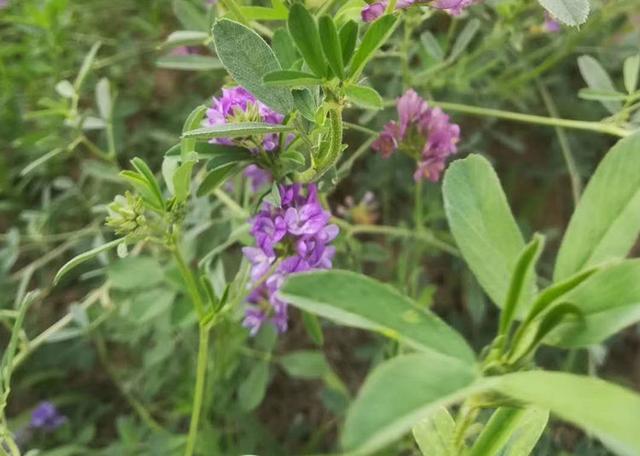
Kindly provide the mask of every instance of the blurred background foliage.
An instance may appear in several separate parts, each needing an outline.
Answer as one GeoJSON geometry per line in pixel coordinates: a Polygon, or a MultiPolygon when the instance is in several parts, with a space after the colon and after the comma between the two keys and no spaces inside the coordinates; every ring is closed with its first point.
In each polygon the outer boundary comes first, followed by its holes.
{"type": "MultiPolygon", "coordinates": [[[[69,258],[105,241],[109,235],[103,224],[107,203],[125,188],[118,174],[135,155],[144,158],[159,175],[164,152],[177,142],[185,118],[195,105],[207,102],[228,80],[206,43],[209,25],[221,8],[201,1],[103,0],[11,0],[0,12],[0,283],[1,347],[8,339],[11,320],[6,318],[27,289],[42,288],[43,296],[30,308],[23,333],[7,415],[13,432],[25,428],[38,401],[52,401],[69,420],[56,433],[25,436],[24,449],[40,449],[42,456],[176,454],[183,443],[191,405],[196,347],[195,320],[176,269],[152,245],[122,260],[106,253],[55,288],[51,285],[54,272],[69,258]],[[189,41],[165,40],[177,30],[201,33],[189,41]]],[[[588,23],[578,29],[545,30],[542,8],[530,0],[488,0],[459,18],[409,11],[409,34],[400,29],[368,70],[369,82],[389,101],[410,86],[429,99],[518,112],[595,121],[612,115],[603,104],[576,96],[585,85],[576,60],[583,54],[596,58],[622,91],[622,61],[640,50],[640,9],[636,0],[595,1],[588,23]]],[[[324,341],[310,338],[299,315],[294,312],[290,331],[280,338],[267,329],[252,340],[238,323],[218,326],[199,446],[200,454],[303,454],[333,451],[344,411],[370,367],[399,349],[395,345],[359,331],[323,324],[324,341]]],[[[367,234],[365,226],[376,224],[409,229],[420,219],[437,235],[448,240],[438,184],[424,185],[424,204],[415,209],[411,162],[397,155],[385,162],[370,151],[371,134],[396,114],[390,108],[382,112],[350,110],[345,119],[356,126],[347,130],[348,155],[342,169],[349,170],[328,198],[332,211],[362,230],[343,233],[338,242],[337,266],[359,271],[388,282],[440,313],[480,349],[492,334],[494,311],[461,261],[413,238],[367,234]]],[[[584,182],[615,138],[597,133],[563,130],[449,111],[463,131],[459,155],[481,151],[495,163],[517,217],[527,236],[537,230],[556,242],[574,206],[565,158],[569,151],[580,178],[584,182]]],[[[214,286],[234,276],[240,265],[241,224],[217,199],[204,197],[190,202],[186,235],[193,258],[210,257],[214,286]]],[[[640,332],[632,327],[603,346],[565,358],[549,348],[544,354],[543,365],[579,372],[598,372],[640,389],[640,332]]],[[[547,431],[536,454],[605,455],[606,451],[576,429],[558,423],[547,431]]],[[[239,177],[228,193],[239,201],[250,201],[239,177]]],[[[387,454],[418,454],[409,439],[387,454]]]]}

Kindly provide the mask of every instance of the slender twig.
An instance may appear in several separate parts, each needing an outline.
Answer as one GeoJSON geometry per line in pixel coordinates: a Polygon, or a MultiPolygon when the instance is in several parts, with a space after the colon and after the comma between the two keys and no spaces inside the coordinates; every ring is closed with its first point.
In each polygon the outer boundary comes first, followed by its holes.
{"type": "MultiPolygon", "coordinates": [[[[575,159],[570,148],[569,141],[563,128],[556,125],[555,130],[565,162],[566,164],[570,179],[574,204],[577,205],[581,192],[582,185],[579,173],[576,164],[575,159]]],[[[549,113],[554,118],[558,118],[558,112],[556,106],[545,85],[541,82],[537,81],[538,88],[541,94],[542,98],[549,113]]]]}

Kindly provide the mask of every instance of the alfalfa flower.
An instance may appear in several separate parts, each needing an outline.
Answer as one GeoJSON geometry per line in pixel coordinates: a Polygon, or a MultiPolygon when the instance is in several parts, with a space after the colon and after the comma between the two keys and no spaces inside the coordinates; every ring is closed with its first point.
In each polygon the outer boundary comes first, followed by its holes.
{"type": "Polygon", "coordinates": [[[300,184],[280,185],[279,190],[281,204],[277,207],[270,202],[264,202],[260,210],[252,220],[250,232],[255,241],[255,246],[243,248],[243,253],[251,264],[250,294],[247,299],[249,306],[245,313],[244,325],[255,335],[264,322],[271,321],[281,333],[286,331],[288,319],[287,312],[287,304],[277,297],[277,292],[289,274],[317,269],[327,269],[332,267],[332,260],[335,254],[335,248],[329,244],[338,234],[339,230],[337,226],[329,223],[331,214],[321,206],[317,193],[316,184],[309,184],[306,189],[300,184]]]}
{"type": "MultiPolygon", "coordinates": [[[[478,0],[437,0],[433,1],[423,0],[398,0],[395,7],[396,11],[406,9],[413,5],[421,5],[430,6],[434,8],[442,10],[453,16],[457,16],[461,14],[464,9],[478,0]]],[[[363,22],[372,22],[384,14],[388,5],[388,0],[379,0],[369,4],[362,9],[361,15],[363,22]]]]}
{"type": "Polygon", "coordinates": [[[386,124],[380,135],[372,145],[373,149],[381,153],[383,158],[387,158],[397,150],[404,152],[416,159],[418,164],[414,177],[416,181],[426,179],[433,181],[438,181],[445,167],[448,156],[457,152],[457,144],[460,138],[460,129],[458,125],[450,122],[449,117],[439,108],[433,108],[413,90],[408,90],[403,96],[399,98],[396,105],[399,119],[386,124]]]}
{"type": "Polygon", "coordinates": [[[32,413],[29,427],[33,430],[41,430],[47,432],[52,432],[67,422],[67,418],[58,411],[54,404],[47,401],[39,403],[33,411],[32,413]]]}
{"type": "MultiPolygon", "coordinates": [[[[212,107],[206,111],[206,118],[203,122],[203,126],[222,125],[220,124],[247,122],[263,122],[273,124],[278,124],[282,123],[284,116],[274,111],[256,99],[252,94],[242,87],[239,86],[235,87],[222,89],[222,96],[219,98],[213,97],[212,107]]],[[[261,146],[266,151],[273,151],[279,147],[278,134],[268,134],[263,136],[261,146]]],[[[234,143],[230,138],[218,138],[213,140],[215,143],[230,145],[234,143]]]]}

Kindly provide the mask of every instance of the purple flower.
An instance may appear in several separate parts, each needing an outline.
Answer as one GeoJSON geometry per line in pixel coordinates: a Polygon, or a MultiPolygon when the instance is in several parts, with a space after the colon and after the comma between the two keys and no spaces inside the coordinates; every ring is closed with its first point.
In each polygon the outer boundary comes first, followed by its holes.
{"type": "Polygon", "coordinates": [[[362,20],[365,22],[372,22],[384,14],[387,4],[387,0],[382,0],[369,4],[362,9],[361,14],[362,20]]]}
{"type": "Polygon", "coordinates": [[[271,183],[272,179],[272,176],[270,172],[261,168],[254,164],[251,164],[244,169],[244,175],[248,180],[253,191],[256,192],[271,183]]]}
{"type": "Polygon", "coordinates": [[[8,7],[9,5],[9,0],[0,0],[0,9],[3,9],[8,7]]]}
{"type": "Polygon", "coordinates": [[[446,12],[453,16],[459,16],[463,10],[472,4],[477,0],[436,0],[433,6],[446,12]]]}
{"type": "MultiPolygon", "coordinates": [[[[401,10],[406,9],[415,4],[428,4],[431,6],[444,11],[454,16],[460,15],[463,10],[478,0],[436,0],[430,3],[429,0],[397,0],[396,6],[396,10],[401,10]]],[[[364,7],[361,12],[361,17],[364,22],[372,22],[384,14],[388,4],[388,0],[379,0],[364,7]]]]}
{"type": "MultiPolygon", "coordinates": [[[[285,117],[274,111],[256,99],[252,94],[242,87],[238,86],[231,88],[223,88],[221,98],[213,97],[212,107],[206,113],[207,117],[203,122],[203,126],[209,126],[237,122],[264,122],[272,124],[280,124],[285,117]]],[[[263,137],[262,146],[266,151],[272,151],[278,148],[278,134],[268,134],[263,137]]],[[[218,138],[211,141],[221,144],[233,145],[233,141],[229,138],[218,138]]]]}
{"type": "Polygon", "coordinates": [[[445,167],[448,156],[457,152],[457,146],[460,136],[460,129],[458,125],[450,122],[449,117],[439,108],[431,108],[414,90],[408,90],[397,102],[398,122],[394,121],[387,123],[379,136],[372,145],[373,149],[381,153],[384,158],[388,158],[395,150],[402,150],[417,159],[418,165],[413,177],[416,181],[426,179],[433,181],[438,181],[445,167]]]}
{"type": "Polygon", "coordinates": [[[61,415],[54,405],[50,402],[46,401],[38,404],[32,413],[30,425],[30,429],[40,429],[46,432],[52,432],[64,424],[67,420],[66,416],[61,415]]]}
{"type": "Polygon", "coordinates": [[[561,27],[559,22],[549,13],[545,10],[544,15],[545,19],[543,24],[543,28],[545,32],[551,33],[555,33],[561,31],[561,27]]]}
{"type": "Polygon", "coordinates": [[[281,333],[287,330],[287,304],[277,297],[277,292],[289,274],[317,269],[326,269],[331,268],[336,249],[328,244],[335,239],[339,233],[338,227],[329,223],[331,214],[322,207],[317,195],[317,188],[315,184],[309,184],[305,192],[301,184],[279,186],[281,204],[279,208],[268,202],[264,202],[260,210],[252,220],[250,233],[254,236],[256,247],[243,247],[243,253],[251,264],[251,291],[247,300],[250,305],[245,314],[243,325],[251,330],[251,334],[256,334],[262,324],[269,320],[281,333]]]}

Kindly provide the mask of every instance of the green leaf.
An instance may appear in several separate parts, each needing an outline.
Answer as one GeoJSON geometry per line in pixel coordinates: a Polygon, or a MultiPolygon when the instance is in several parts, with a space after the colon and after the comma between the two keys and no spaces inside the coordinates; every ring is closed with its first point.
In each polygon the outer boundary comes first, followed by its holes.
{"type": "Polygon", "coordinates": [[[358,36],[358,23],[352,20],[348,20],[340,29],[339,34],[342,52],[343,64],[346,67],[350,62],[354,52],[358,36]]]}
{"type": "Polygon", "coordinates": [[[321,378],[332,371],[323,353],[318,351],[304,350],[289,353],[281,357],[279,361],[284,370],[292,377],[308,379],[321,378]]]}
{"type": "Polygon", "coordinates": [[[239,163],[245,161],[250,161],[253,157],[252,153],[248,150],[243,148],[231,146],[226,146],[226,150],[219,150],[207,163],[207,169],[210,170],[233,163],[239,163]]]}
{"type": "Polygon", "coordinates": [[[441,407],[457,402],[474,393],[487,387],[486,383],[478,380],[475,366],[450,358],[443,358],[426,352],[398,356],[381,364],[368,376],[347,414],[341,441],[344,449],[353,452],[348,454],[370,454],[394,441],[403,435],[419,422],[441,407]]]}
{"type": "Polygon", "coordinates": [[[621,92],[615,91],[611,91],[597,90],[589,88],[579,89],[578,95],[581,99],[601,101],[605,102],[608,101],[625,101],[628,95],[621,92]]]}
{"type": "Polygon", "coordinates": [[[162,45],[163,48],[172,48],[185,45],[196,45],[203,44],[209,39],[209,34],[205,31],[181,30],[170,33],[162,45]]]}
{"type": "Polygon", "coordinates": [[[355,104],[364,108],[378,110],[383,108],[383,102],[382,98],[377,91],[369,87],[349,84],[345,86],[345,92],[349,100],[355,104]]]}
{"type": "Polygon", "coordinates": [[[177,203],[181,203],[185,201],[189,195],[190,191],[191,177],[193,167],[197,161],[195,160],[189,160],[182,163],[176,170],[172,176],[175,199],[177,203]]]}
{"type": "Polygon", "coordinates": [[[574,26],[582,24],[586,21],[589,14],[590,8],[589,0],[537,0],[553,17],[567,25],[574,26]]]}
{"type": "Polygon", "coordinates": [[[295,107],[300,113],[304,117],[311,122],[315,122],[315,115],[317,108],[316,102],[310,90],[306,89],[298,90],[293,89],[292,92],[295,107]]]}
{"type": "MultiPolygon", "coordinates": [[[[184,122],[182,131],[183,133],[198,128],[201,124],[207,109],[204,105],[198,106],[192,111],[184,122]]],[[[183,138],[180,142],[180,156],[182,161],[186,161],[189,154],[195,151],[196,143],[196,139],[189,139],[183,138]]]]}
{"type": "Polygon", "coordinates": [[[430,311],[420,309],[408,298],[402,295],[391,287],[359,274],[347,271],[333,270],[299,274],[289,278],[279,293],[284,301],[302,309],[344,325],[380,332],[386,336],[400,341],[418,350],[436,353],[444,357],[453,357],[469,363],[474,362],[475,356],[460,334],[449,327],[430,311]]]}
{"type": "Polygon", "coordinates": [[[283,70],[278,70],[267,74],[264,76],[263,81],[266,86],[275,87],[280,87],[299,88],[319,85],[322,83],[322,79],[317,78],[315,75],[301,71],[283,70]]]}
{"type": "Polygon", "coordinates": [[[69,81],[65,79],[58,82],[54,87],[56,92],[61,96],[65,98],[69,99],[73,98],[76,94],[75,90],[73,86],[69,81]]]}
{"type": "Polygon", "coordinates": [[[420,40],[422,45],[426,51],[434,60],[438,61],[442,61],[444,58],[444,51],[435,37],[430,31],[426,31],[420,35],[420,40]]]}
{"type": "Polygon", "coordinates": [[[196,194],[199,197],[206,195],[217,188],[228,179],[239,172],[241,168],[234,163],[230,163],[227,165],[218,167],[209,172],[197,189],[196,194]]]}
{"type": "Polygon", "coordinates": [[[254,409],[262,402],[268,385],[269,377],[269,364],[265,361],[260,361],[255,363],[248,376],[240,385],[238,391],[238,401],[241,408],[245,411],[250,411],[254,409]]]}
{"type": "Polygon", "coordinates": [[[553,284],[545,289],[537,295],[527,316],[527,320],[531,321],[548,309],[549,306],[561,299],[565,300],[565,295],[577,287],[581,284],[597,271],[600,267],[593,267],[575,274],[568,278],[553,284]]]}
{"type": "Polygon", "coordinates": [[[474,18],[467,22],[465,26],[457,37],[454,43],[451,51],[448,57],[448,61],[455,61],[466,49],[470,44],[480,27],[480,19],[474,18]]]}
{"type": "Polygon", "coordinates": [[[636,89],[638,84],[638,80],[640,71],[640,54],[636,54],[625,59],[623,66],[624,82],[625,88],[629,94],[633,93],[636,89]]]}
{"type": "Polygon", "coordinates": [[[276,111],[286,115],[292,110],[293,100],[289,90],[281,88],[266,87],[262,81],[264,75],[270,72],[282,69],[274,53],[264,40],[255,32],[242,24],[228,19],[217,20],[213,27],[213,31],[216,53],[232,77],[258,99],[276,111]]]}
{"type": "Polygon", "coordinates": [[[537,443],[541,437],[547,425],[549,416],[548,410],[535,407],[527,407],[524,414],[520,416],[519,425],[510,436],[503,450],[501,456],[527,456],[531,455],[537,443]]]}
{"type": "Polygon", "coordinates": [[[165,207],[165,202],[159,184],[151,170],[146,163],[141,159],[135,156],[130,162],[147,183],[155,199],[155,201],[163,210],[165,207]]]}
{"type": "Polygon", "coordinates": [[[568,348],[582,347],[599,343],[623,328],[636,322],[640,321],[640,260],[633,259],[601,269],[577,287],[563,296],[562,300],[576,305],[580,310],[583,316],[582,321],[570,321],[564,322],[550,334],[545,342],[568,348]]]}
{"type": "Polygon", "coordinates": [[[288,132],[294,129],[292,126],[257,122],[247,122],[243,123],[227,124],[214,125],[184,132],[181,138],[191,138],[199,140],[207,140],[215,138],[228,138],[245,137],[255,135],[260,135],[274,133],[288,132]]]}
{"type": "Polygon", "coordinates": [[[153,287],[161,283],[165,278],[164,273],[162,268],[154,258],[143,256],[131,256],[112,262],[107,269],[107,276],[113,288],[115,289],[128,291],[153,287]]]}
{"type": "Polygon", "coordinates": [[[517,408],[507,407],[501,407],[496,410],[475,442],[469,456],[491,456],[495,455],[508,456],[528,456],[539,439],[548,421],[549,411],[536,407],[517,408]]]}
{"type": "Polygon", "coordinates": [[[321,78],[327,76],[326,65],[322,52],[322,44],[315,20],[302,4],[296,3],[290,8],[288,22],[288,30],[295,44],[306,63],[315,75],[321,78]]]}
{"type": "Polygon", "coordinates": [[[77,75],[73,85],[76,93],[80,93],[80,89],[88,73],[92,66],[98,51],[101,46],[101,42],[96,42],[91,48],[83,60],[81,67],[77,75]]]}
{"type": "Polygon", "coordinates": [[[343,57],[340,39],[335,25],[331,17],[327,15],[323,15],[319,20],[319,32],[322,45],[322,50],[332,71],[340,80],[344,80],[344,68],[343,57]]]}
{"type": "Polygon", "coordinates": [[[299,57],[294,43],[287,29],[283,28],[280,28],[275,31],[271,42],[273,50],[283,69],[290,69],[299,57]]]}
{"type": "Polygon", "coordinates": [[[423,456],[456,456],[456,451],[454,443],[456,424],[446,407],[436,407],[426,418],[425,418],[413,427],[412,432],[415,440],[423,456]]]}
{"type": "Polygon", "coordinates": [[[56,274],[53,281],[54,285],[58,284],[61,279],[70,271],[77,266],[95,257],[101,253],[111,249],[115,247],[126,240],[123,239],[117,239],[85,252],[75,257],[64,264],[56,274]]]}
{"type": "Polygon", "coordinates": [[[363,69],[369,60],[373,57],[375,53],[387,40],[394,30],[398,19],[392,15],[386,15],[379,18],[369,26],[354,56],[350,66],[349,77],[353,80],[357,79],[363,69]]]}
{"type": "Polygon", "coordinates": [[[191,71],[203,71],[220,70],[224,68],[221,61],[214,57],[202,55],[193,54],[191,55],[167,55],[160,58],[156,61],[156,66],[160,68],[191,71]]]}
{"type": "Polygon", "coordinates": [[[544,245],[544,236],[535,233],[533,240],[524,248],[517,261],[512,274],[507,295],[500,318],[499,330],[499,334],[504,335],[508,334],[508,330],[517,312],[517,306],[521,299],[522,292],[525,284],[529,284],[536,279],[535,268],[536,263],[540,255],[544,245]]]}
{"type": "Polygon", "coordinates": [[[182,26],[189,30],[206,31],[209,29],[209,24],[204,9],[197,8],[192,2],[185,0],[174,0],[173,5],[174,14],[175,14],[182,26]]]}
{"type": "Polygon", "coordinates": [[[315,315],[308,312],[302,311],[302,317],[304,326],[308,334],[314,343],[318,346],[322,346],[324,342],[324,338],[321,325],[318,319],[315,315]]]}
{"type": "Polygon", "coordinates": [[[555,372],[532,371],[512,374],[497,378],[497,390],[518,400],[534,404],[549,410],[561,418],[581,427],[586,431],[593,434],[612,450],[622,455],[640,455],[640,435],[637,425],[640,421],[640,396],[626,389],[599,379],[555,372]]]}
{"type": "MultiPolygon", "coordinates": [[[[578,64],[580,72],[588,87],[596,91],[605,92],[617,92],[609,76],[606,71],[597,60],[592,57],[587,55],[583,55],[578,58],[578,64]]],[[[602,101],[603,106],[612,113],[616,113],[622,108],[622,104],[618,101],[610,101],[602,101]]]]}
{"type": "Polygon", "coordinates": [[[559,252],[554,273],[554,281],[564,279],[577,272],[611,259],[617,259],[625,257],[636,241],[640,230],[640,174],[632,164],[637,163],[640,159],[640,131],[619,141],[607,154],[594,173],[581,198],[566,230],[559,252]]]}
{"type": "MultiPolygon", "coordinates": [[[[525,245],[520,231],[512,214],[496,173],[487,160],[479,155],[471,155],[466,158],[452,163],[444,177],[443,190],[444,204],[451,231],[466,262],[482,287],[497,306],[505,304],[512,272],[525,245]]],[[[532,279],[525,283],[517,309],[516,318],[524,313],[535,289],[535,285],[532,279]]]]}
{"type": "Polygon", "coordinates": [[[242,6],[240,9],[244,18],[250,21],[254,20],[259,21],[275,21],[286,20],[288,14],[286,9],[278,9],[266,7],[256,6],[242,6]]]}
{"type": "Polygon", "coordinates": [[[567,302],[563,302],[552,307],[542,318],[536,330],[535,336],[529,345],[527,352],[528,353],[532,352],[545,338],[551,331],[565,321],[583,321],[584,317],[579,307],[573,304],[567,302]]]}
{"type": "Polygon", "coordinates": [[[111,96],[110,83],[107,78],[101,78],[96,85],[95,96],[96,94],[96,102],[101,118],[108,121],[111,117],[112,111],[112,101],[111,96]]]}

